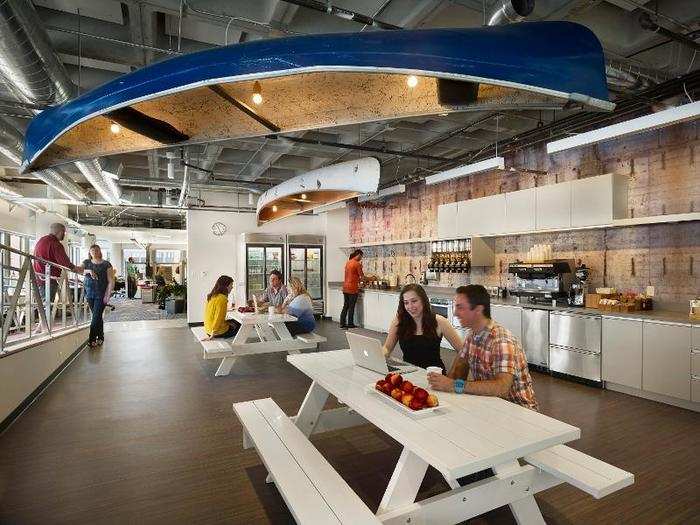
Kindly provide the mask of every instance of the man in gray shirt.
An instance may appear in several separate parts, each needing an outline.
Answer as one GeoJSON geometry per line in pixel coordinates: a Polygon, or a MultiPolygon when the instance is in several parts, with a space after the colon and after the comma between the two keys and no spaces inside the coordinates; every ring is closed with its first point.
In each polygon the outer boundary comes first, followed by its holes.
{"type": "Polygon", "coordinates": [[[262,296],[259,297],[259,306],[273,306],[278,307],[282,305],[289,292],[283,282],[282,274],[277,270],[271,270],[269,277],[269,285],[264,291],[262,296]]]}

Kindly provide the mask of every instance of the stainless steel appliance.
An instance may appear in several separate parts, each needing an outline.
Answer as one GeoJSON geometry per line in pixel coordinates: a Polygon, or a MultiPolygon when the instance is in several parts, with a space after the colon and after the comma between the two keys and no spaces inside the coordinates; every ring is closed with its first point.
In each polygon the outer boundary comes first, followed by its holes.
{"type": "Polygon", "coordinates": [[[324,314],[324,255],[325,237],[316,235],[288,235],[287,239],[289,259],[289,278],[298,277],[304,285],[311,296],[315,313],[324,314]]]}
{"type": "Polygon", "coordinates": [[[551,300],[566,297],[568,293],[573,265],[573,261],[560,260],[543,263],[526,263],[518,262],[509,264],[508,272],[515,275],[509,294],[520,297],[527,297],[534,302],[540,301],[551,302],[551,300]]]}
{"type": "Polygon", "coordinates": [[[261,294],[267,286],[268,276],[273,269],[280,271],[284,277],[284,248],[285,240],[284,235],[268,234],[245,234],[243,238],[245,246],[246,288],[246,299],[251,299],[253,294],[261,294]]]}
{"type": "Polygon", "coordinates": [[[529,308],[522,308],[521,317],[521,323],[522,343],[528,363],[543,368],[549,368],[550,337],[549,334],[549,310],[529,308]]]}
{"type": "Polygon", "coordinates": [[[601,316],[564,312],[550,312],[549,349],[550,370],[567,374],[577,377],[599,382],[601,381],[601,316]]]}
{"type": "MultiPolygon", "coordinates": [[[[458,319],[453,315],[453,303],[452,299],[437,297],[430,297],[429,300],[432,312],[434,313],[443,316],[454,326],[463,341],[466,336],[469,329],[462,327],[458,319]]],[[[446,348],[453,348],[444,336],[441,343],[441,347],[446,348]]]]}

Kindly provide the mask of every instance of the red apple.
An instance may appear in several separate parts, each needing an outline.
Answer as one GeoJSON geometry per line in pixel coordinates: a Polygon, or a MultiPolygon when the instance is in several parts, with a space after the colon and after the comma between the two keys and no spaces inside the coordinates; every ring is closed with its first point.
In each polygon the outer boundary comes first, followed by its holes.
{"type": "Polygon", "coordinates": [[[424,403],[421,400],[417,399],[415,395],[414,395],[412,400],[409,405],[409,407],[413,410],[419,410],[425,407],[424,403]]]}
{"type": "Polygon", "coordinates": [[[403,382],[403,379],[401,375],[397,373],[394,372],[387,375],[385,379],[392,384],[392,387],[400,387],[403,382]]]}
{"type": "Polygon", "coordinates": [[[401,402],[405,405],[409,407],[413,399],[413,395],[408,393],[404,393],[404,394],[401,398],[401,402]]]}
{"type": "Polygon", "coordinates": [[[383,380],[378,380],[375,385],[375,389],[381,391],[383,391],[385,383],[385,381],[383,380]]]}
{"type": "Polygon", "coordinates": [[[410,381],[404,381],[401,386],[402,390],[406,393],[412,394],[415,387],[414,386],[410,381]]]}
{"type": "Polygon", "coordinates": [[[387,395],[391,395],[392,387],[392,385],[388,382],[384,381],[383,383],[382,392],[386,394],[387,395]]]}
{"type": "Polygon", "coordinates": [[[431,408],[439,405],[439,402],[437,396],[433,394],[429,394],[426,399],[425,402],[426,406],[431,408]]]}
{"type": "Polygon", "coordinates": [[[402,397],[405,393],[399,388],[393,388],[390,393],[391,397],[397,400],[397,401],[401,401],[402,397]]]}
{"type": "Polygon", "coordinates": [[[424,403],[428,396],[428,392],[424,389],[419,387],[416,387],[413,393],[416,399],[417,399],[424,403]]]}

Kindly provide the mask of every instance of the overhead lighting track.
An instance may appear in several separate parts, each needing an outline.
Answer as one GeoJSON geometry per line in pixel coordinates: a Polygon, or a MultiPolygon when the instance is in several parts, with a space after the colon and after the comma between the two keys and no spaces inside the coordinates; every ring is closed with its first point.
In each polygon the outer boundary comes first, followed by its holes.
{"type": "Polygon", "coordinates": [[[700,114],[700,101],[698,101],[668,109],[583,133],[563,139],[547,143],[547,150],[549,154],[567,150],[581,146],[590,145],[612,139],[630,135],[696,119],[700,114]]]}
{"type": "Polygon", "coordinates": [[[452,180],[479,173],[495,169],[504,170],[504,157],[497,156],[483,161],[461,166],[432,175],[425,178],[426,185],[432,185],[447,181],[452,180]]]}

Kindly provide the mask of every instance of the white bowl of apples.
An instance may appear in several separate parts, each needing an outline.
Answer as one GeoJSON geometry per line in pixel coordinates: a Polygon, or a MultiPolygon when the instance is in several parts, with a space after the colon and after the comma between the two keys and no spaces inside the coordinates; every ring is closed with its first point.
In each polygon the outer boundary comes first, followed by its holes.
{"type": "Polygon", "coordinates": [[[378,381],[373,385],[368,385],[368,391],[379,394],[381,398],[387,400],[391,405],[408,414],[413,416],[418,415],[427,415],[435,411],[439,406],[439,401],[437,396],[420,387],[415,386],[411,381],[405,380],[399,373],[393,372],[388,374],[385,378],[378,381]]]}

